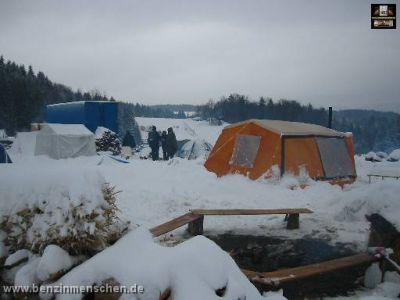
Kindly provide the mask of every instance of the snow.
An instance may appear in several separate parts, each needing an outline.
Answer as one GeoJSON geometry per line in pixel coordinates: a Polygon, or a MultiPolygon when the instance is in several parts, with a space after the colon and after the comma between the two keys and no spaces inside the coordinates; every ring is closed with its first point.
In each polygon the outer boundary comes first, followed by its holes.
{"type": "Polygon", "coordinates": [[[400,161],[400,149],[396,149],[394,150],[393,150],[390,154],[388,158],[390,159],[388,160],[399,161],[400,161]]]}
{"type": "Polygon", "coordinates": [[[55,245],[48,245],[45,249],[41,258],[37,266],[36,271],[37,277],[42,281],[47,280],[51,275],[64,270],[67,270],[73,266],[73,260],[66,251],[59,247],[55,245]]]}
{"type": "Polygon", "coordinates": [[[369,161],[377,162],[381,162],[383,159],[381,157],[377,155],[377,153],[370,151],[372,152],[368,152],[365,156],[365,159],[369,161]]]}
{"type": "Polygon", "coordinates": [[[16,136],[16,138],[10,149],[7,151],[13,161],[16,160],[23,160],[30,156],[34,156],[35,149],[36,143],[36,137],[38,132],[18,132],[16,136]]]}
{"type": "Polygon", "coordinates": [[[16,251],[16,252],[9,256],[7,258],[4,264],[5,267],[13,266],[15,264],[25,259],[28,259],[32,254],[29,250],[23,249],[19,250],[16,251]]]}
{"type": "Polygon", "coordinates": [[[99,126],[99,128],[98,126],[95,132],[95,138],[97,139],[102,138],[105,132],[110,132],[114,134],[116,134],[113,131],[107,128],[99,126]]]}
{"type": "Polygon", "coordinates": [[[364,286],[368,288],[373,289],[380,283],[381,283],[382,276],[382,272],[379,267],[379,263],[377,262],[369,266],[365,273],[364,282],[364,286]]]}
{"type": "MultiPolygon", "coordinates": [[[[57,161],[46,158],[33,156],[35,133],[20,133],[9,153],[15,164],[0,166],[0,200],[0,210],[1,216],[27,206],[38,205],[45,211],[63,211],[71,202],[75,205],[84,203],[88,210],[95,209],[100,202],[99,185],[106,182],[116,185],[119,213],[121,217],[141,226],[141,230],[132,232],[114,246],[107,249],[67,274],[60,280],[65,284],[92,281],[100,282],[108,276],[114,276],[122,284],[129,285],[133,283],[147,285],[158,291],[171,287],[179,292],[176,299],[214,299],[213,289],[222,287],[227,281],[233,283],[231,293],[238,297],[243,296],[240,291],[252,294],[253,287],[241,276],[231,260],[212,242],[202,237],[194,238],[172,248],[163,247],[149,237],[145,230],[160,224],[196,208],[288,208],[303,207],[311,209],[315,213],[300,216],[300,230],[286,231],[282,216],[236,216],[206,217],[204,222],[205,234],[211,235],[225,233],[283,236],[290,238],[310,237],[323,239],[333,244],[341,242],[351,244],[354,250],[365,251],[370,226],[364,215],[379,213],[400,230],[400,200],[400,180],[387,178],[383,180],[377,178],[368,183],[368,174],[399,174],[400,162],[383,161],[378,163],[366,161],[364,156],[355,157],[358,177],[354,184],[341,187],[311,180],[304,174],[297,178],[289,175],[279,180],[275,177],[253,181],[243,176],[235,174],[219,178],[204,168],[204,158],[189,160],[177,158],[167,161],[140,160],[134,157],[128,160],[130,164],[123,164],[109,158],[94,156],[57,161]]],[[[173,126],[178,140],[203,140],[213,145],[224,126],[211,126],[204,121],[146,118],[135,118],[143,131],[153,124],[161,131],[173,126]]],[[[400,293],[400,283],[394,280],[392,276],[372,290],[358,291],[352,299],[362,299],[366,297],[388,297],[400,293]]],[[[39,280],[36,271],[40,261],[32,260],[19,276],[21,282],[39,280]]],[[[45,220],[38,221],[35,228],[43,228],[60,220],[59,213],[54,213],[45,220]]],[[[180,241],[184,239],[184,228],[179,228],[164,238],[180,241]]]]}
{"type": "MultiPolygon", "coordinates": [[[[250,300],[263,298],[256,289],[247,279],[230,256],[211,241],[202,236],[195,237],[174,247],[164,247],[154,242],[150,233],[146,230],[139,229],[126,235],[113,246],[103,251],[77,267],[57,281],[54,285],[91,285],[95,283],[100,284],[106,279],[113,278],[123,286],[132,286],[136,284],[143,286],[145,290],[144,295],[139,299],[157,299],[159,294],[168,288],[172,290],[175,300],[220,299],[214,291],[227,286],[225,299],[245,299],[250,300]]],[[[80,299],[80,295],[58,295],[57,299],[80,299]]]]}
{"type": "Polygon", "coordinates": [[[35,256],[30,259],[28,263],[20,268],[15,275],[14,284],[20,286],[30,286],[33,284],[38,284],[39,280],[36,274],[36,270],[40,261],[40,257],[35,256]]]}
{"type": "Polygon", "coordinates": [[[37,242],[52,238],[57,233],[59,238],[81,233],[87,230],[84,218],[77,222],[78,215],[84,217],[96,211],[101,213],[103,207],[108,207],[101,192],[105,179],[95,165],[88,166],[83,163],[86,159],[70,159],[75,163],[69,164],[67,160],[61,161],[53,161],[44,157],[28,160],[23,163],[11,164],[0,169],[0,199],[6,199],[6,201],[0,201],[0,217],[7,217],[7,224],[19,224],[19,226],[12,226],[11,231],[12,236],[19,236],[21,228],[26,228],[26,242],[33,245],[37,242]],[[22,219],[17,213],[25,209],[42,212],[32,217],[29,222],[22,219]],[[56,225],[57,230],[50,230],[56,225]]]}
{"type": "Polygon", "coordinates": [[[82,124],[63,124],[49,123],[45,123],[47,124],[43,124],[43,128],[40,130],[46,130],[58,135],[83,136],[90,136],[94,134],[82,124]]]}

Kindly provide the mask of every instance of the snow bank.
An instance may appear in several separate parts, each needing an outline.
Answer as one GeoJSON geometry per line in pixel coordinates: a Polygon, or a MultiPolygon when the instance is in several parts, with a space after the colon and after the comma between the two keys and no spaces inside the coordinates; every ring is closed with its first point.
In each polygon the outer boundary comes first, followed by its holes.
{"type": "MultiPolygon", "coordinates": [[[[215,244],[203,236],[198,236],[173,247],[163,247],[153,242],[151,234],[147,230],[139,229],[128,234],[111,247],[98,254],[74,269],[57,281],[54,285],[90,285],[94,283],[101,284],[104,280],[112,278],[123,286],[132,286],[136,284],[144,287],[144,295],[139,295],[140,299],[158,299],[159,295],[169,287],[172,291],[174,300],[222,299],[215,294],[216,290],[226,287],[225,299],[264,299],[253,285],[247,279],[236,265],[232,258],[215,244]]],[[[58,299],[80,299],[81,295],[58,295],[58,299]]]]}

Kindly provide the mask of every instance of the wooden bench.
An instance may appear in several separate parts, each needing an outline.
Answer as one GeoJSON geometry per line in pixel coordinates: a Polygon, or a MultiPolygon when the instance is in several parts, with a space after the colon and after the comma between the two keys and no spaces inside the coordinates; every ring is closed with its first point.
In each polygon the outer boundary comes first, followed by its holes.
{"type": "Polygon", "coordinates": [[[371,174],[366,175],[369,177],[369,182],[371,185],[371,177],[380,177],[383,181],[384,179],[385,178],[393,178],[399,180],[400,176],[400,175],[387,175],[371,174]]]}
{"type": "Polygon", "coordinates": [[[263,215],[282,214],[286,216],[285,219],[287,222],[287,229],[295,229],[299,228],[299,215],[303,213],[314,213],[310,210],[305,208],[296,208],[294,209],[195,209],[186,214],[160,225],[150,229],[151,233],[156,237],[169,232],[182,226],[188,224],[188,230],[191,235],[199,235],[203,234],[203,228],[204,216],[212,216],[247,215],[263,215]]]}
{"type": "Polygon", "coordinates": [[[304,266],[287,269],[284,269],[271,272],[258,272],[242,269],[242,271],[248,278],[251,282],[265,290],[270,290],[268,289],[279,287],[284,284],[305,279],[311,277],[321,275],[332,272],[353,267],[372,264],[371,263],[379,260],[380,259],[367,253],[355,255],[323,262],[304,266]]]}

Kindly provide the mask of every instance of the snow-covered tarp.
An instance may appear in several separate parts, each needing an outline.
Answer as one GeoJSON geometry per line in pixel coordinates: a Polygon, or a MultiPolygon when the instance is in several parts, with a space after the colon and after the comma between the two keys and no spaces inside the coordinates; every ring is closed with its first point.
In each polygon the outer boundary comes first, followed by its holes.
{"type": "Polygon", "coordinates": [[[39,132],[36,137],[35,155],[46,155],[54,159],[61,159],[82,156],[89,156],[96,155],[94,136],[84,125],[78,124],[44,124],[43,128],[39,132]]]}

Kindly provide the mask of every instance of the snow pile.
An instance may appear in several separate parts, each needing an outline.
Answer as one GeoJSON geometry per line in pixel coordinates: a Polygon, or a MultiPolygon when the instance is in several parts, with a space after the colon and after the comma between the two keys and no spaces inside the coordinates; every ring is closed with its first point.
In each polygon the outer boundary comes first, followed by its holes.
{"type": "Polygon", "coordinates": [[[19,285],[32,286],[32,284],[39,284],[43,282],[54,280],[70,269],[75,265],[81,261],[82,257],[71,257],[66,251],[55,245],[48,245],[45,249],[42,256],[36,255],[25,249],[19,250],[7,258],[5,265],[6,269],[11,269],[7,272],[3,271],[4,279],[8,284],[19,285]]]}
{"type": "Polygon", "coordinates": [[[398,196],[400,193],[400,183],[397,186],[388,180],[367,186],[362,190],[355,191],[347,203],[336,216],[336,219],[340,221],[345,221],[349,222],[365,220],[365,215],[370,215],[375,213],[379,214],[390,222],[400,231],[400,221],[399,217],[400,207],[400,201],[398,201],[398,196]]]}
{"type": "Polygon", "coordinates": [[[394,150],[393,150],[390,154],[388,158],[389,161],[400,161],[400,149],[396,149],[394,150]]]}
{"type": "Polygon", "coordinates": [[[2,229],[6,232],[7,236],[3,242],[13,251],[20,249],[30,249],[34,252],[41,252],[48,244],[57,244],[71,253],[77,253],[95,251],[102,249],[123,230],[123,225],[116,216],[115,195],[113,188],[106,184],[103,176],[95,168],[83,169],[65,162],[43,164],[49,160],[43,160],[41,165],[40,160],[28,166],[24,164],[13,164],[3,170],[2,179],[0,183],[0,213],[2,229]]]}
{"type": "Polygon", "coordinates": [[[178,157],[187,159],[191,160],[199,158],[203,158],[203,159],[207,158],[208,155],[212,148],[212,146],[204,140],[191,140],[182,145],[182,146],[179,150],[178,157]]]}
{"type": "Polygon", "coordinates": [[[67,270],[71,268],[74,262],[73,258],[69,256],[67,252],[61,248],[55,245],[48,245],[45,249],[36,269],[37,276],[39,280],[44,281],[50,278],[52,274],[55,274],[64,270],[67,270]]]}
{"type": "MultiPolygon", "coordinates": [[[[138,295],[140,299],[158,299],[160,294],[168,288],[172,290],[173,300],[222,299],[216,295],[216,290],[226,288],[223,299],[245,299],[249,300],[264,299],[240,270],[230,256],[211,241],[202,236],[197,236],[174,247],[164,247],[154,243],[151,234],[146,230],[139,229],[126,235],[113,246],[98,254],[65,275],[54,284],[67,286],[101,284],[107,280],[111,279],[126,287],[137,285],[143,286],[144,290],[143,294],[138,295]]],[[[80,299],[82,295],[58,295],[58,299],[80,299]]]]}

